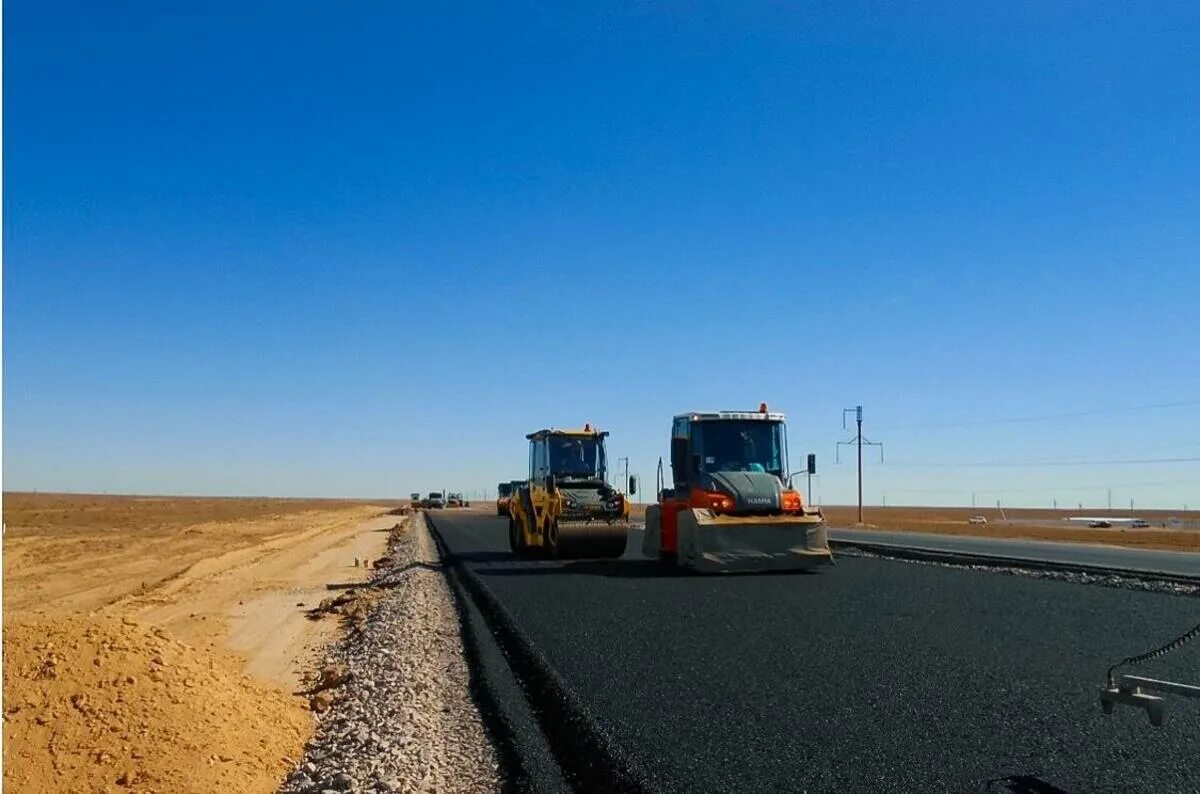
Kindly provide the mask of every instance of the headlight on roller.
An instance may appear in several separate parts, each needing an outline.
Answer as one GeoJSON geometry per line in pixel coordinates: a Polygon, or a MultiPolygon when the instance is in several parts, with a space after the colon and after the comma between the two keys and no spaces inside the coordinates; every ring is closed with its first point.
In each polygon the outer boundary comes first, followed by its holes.
{"type": "Polygon", "coordinates": [[[722,492],[714,491],[705,493],[710,503],[710,509],[716,512],[728,512],[733,510],[734,506],[734,501],[730,496],[722,492]]]}

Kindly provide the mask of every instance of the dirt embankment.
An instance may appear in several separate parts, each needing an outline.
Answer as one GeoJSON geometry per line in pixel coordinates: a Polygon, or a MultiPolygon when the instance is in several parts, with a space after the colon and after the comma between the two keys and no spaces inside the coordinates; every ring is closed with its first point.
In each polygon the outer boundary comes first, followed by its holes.
{"type": "Polygon", "coordinates": [[[305,699],[292,695],[311,660],[336,634],[336,621],[310,621],[303,612],[326,596],[326,583],[359,580],[368,572],[363,563],[381,553],[395,517],[382,515],[390,505],[321,500],[211,499],[4,494],[4,784],[15,791],[273,791],[298,758],[314,724],[305,699]]]}
{"type": "Polygon", "coordinates": [[[199,791],[272,791],[291,765],[311,729],[311,719],[289,694],[241,674],[240,659],[213,649],[201,651],[173,639],[167,632],[124,618],[76,615],[4,622],[4,785],[7,790],[27,792],[128,790],[170,792],[199,791]]]}

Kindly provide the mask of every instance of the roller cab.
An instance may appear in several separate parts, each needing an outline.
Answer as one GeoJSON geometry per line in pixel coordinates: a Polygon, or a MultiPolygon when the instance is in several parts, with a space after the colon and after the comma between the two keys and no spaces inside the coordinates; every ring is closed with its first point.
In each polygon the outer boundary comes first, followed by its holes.
{"type": "Polygon", "coordinates": [[[788,485],[786,417],[769,411],[764,403],[758,411],[692,412],[675,416],[672,426],[670,483],[665,482],[660,461],[658,503],[647,509],[643,551],[648,555],[675,560],[679,565],[696,571],[729,572],[807,569],[829,564],[832,560],[822,513],[805,505],[802,495],[788,485]]]}
{"type": "Polygon", "coordinates": [[[546,429],[529,434],[529,478],[512,491],[508,507],[510,548],[515,554],[566,559],[619,557],[624,553],[628,531],[629,505],[623,493],[608,484],[605,439],[608,434],[586,425],[578,430],[546,429]]]}

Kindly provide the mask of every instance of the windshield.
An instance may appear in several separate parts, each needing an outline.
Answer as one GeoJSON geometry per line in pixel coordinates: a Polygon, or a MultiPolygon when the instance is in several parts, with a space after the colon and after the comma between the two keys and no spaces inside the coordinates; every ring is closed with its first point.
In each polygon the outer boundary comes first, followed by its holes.
{"type": "Polygon", "coordinates": [[[693,454],[699,456],[699,469],[707,473],[723,471],[747,471],[768,472],[780,477],[784,476],[782,423],[757,420],[723,420],[697,422],[692,425],[693,454]]]}
{"type": "Polygon", "coordinates": [[[441,499],[442,497],[441,493],[437,492],[431,492],[428,498],[433,499],[441,499]]]}
{"type": "Polygon", "coordinates": [[[503,497],[510,496],[512,491],[512,487],[510,483],[503,483],[498,485],[498,496],[503,497]]]}
{"type": "Polygon", "coordinates": [[[594,478],[604,479],[606,464],[604,446],[596,437],[551,436],[549,440],[550,464],[551,474],[563,477],[594,478]]]}

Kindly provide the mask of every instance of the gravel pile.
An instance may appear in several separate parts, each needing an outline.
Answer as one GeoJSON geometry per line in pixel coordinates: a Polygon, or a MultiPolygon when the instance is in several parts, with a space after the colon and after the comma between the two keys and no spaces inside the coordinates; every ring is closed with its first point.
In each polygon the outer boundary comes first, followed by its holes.
{"type": "Polygon", "coordinates": [[[420,514],[390,538],[388,558],[380,561],[370,584],[384,593],[366,620],[335,647],[314,687],[324,690],[313,694],[313,710],[320,712],[318,729],[303,758],[280,790],[289,794],[332,791],[375,792],[445,791],[487,792],[500,790],[499,765],[469,692],[469,673],[464,659],[457,614],[440,567],[437,550],[420,514]]]}
{"type": "Polygon", "coordinates": [[[1099,574],[1083,572],[1024,568],[1015,566],[969,564],[907,559],[860,549],[838,549],[836,556],[866,557],[890,559],[917,565],[928,565],[952,568],[965,568],[977,571],[1021,576],[1033,578],[1066,581],[1081,584],[1091,584],[1132,590],[1188,596],[1200,596],[1200,586],[1184,583],[1103,573],[1099,574]]]}

